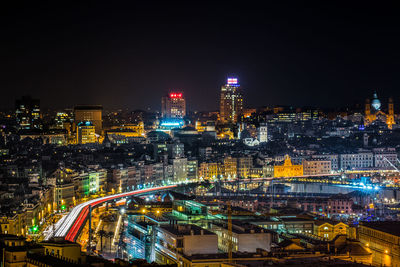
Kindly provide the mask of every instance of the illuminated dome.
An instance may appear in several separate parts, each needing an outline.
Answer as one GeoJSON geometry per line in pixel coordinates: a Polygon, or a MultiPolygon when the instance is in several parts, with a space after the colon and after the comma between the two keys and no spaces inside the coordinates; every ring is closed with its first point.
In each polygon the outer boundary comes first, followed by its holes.
{"type": "Polygon", "coordinates": [[[381,104],[380,100],[377,97],[377,93],[375,92],[373,96],[373,99],[371,105],[375,110],[380,110],[381,104]]]}
{"type": "Polygon", "coordinates": [[[79,123],[78,122],[78,126],[94,126],[92,122],[90,121],[83,121],[79,123]]]}

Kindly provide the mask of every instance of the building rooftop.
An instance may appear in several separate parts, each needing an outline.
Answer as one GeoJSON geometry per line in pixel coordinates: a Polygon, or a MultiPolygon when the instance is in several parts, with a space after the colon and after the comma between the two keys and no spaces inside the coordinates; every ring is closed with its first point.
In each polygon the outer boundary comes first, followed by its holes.
{"type": "Polygon", "coordinates": [[[215,234],[207,230],[195,225],[189,224],[177,224],[173,225],[161,225],[159,228],[177,236],[194,235],[215,235],[215,234]]]}
{"type": "Polygon", "coordinates": [[[52,266],[64,267],[81,266],[87,266],[82,264],[77,264],[69,261],[60,259],[49,255],[44,255],[36,253],[33,254],[28,254],[28,262],[36,264],[39,264],[36,266],[40,266],[42,264],[46,264],[52,266]]]}
{"type": "Polygon", "coordinates": [[[279,243],[278,244],[279,247],[286,247],[290,245],[295,244],[300,247],[301,247],[301,250],[303,250],[303,247],[301,245],[297,244],[293,241],[288,239],[286,239],[284,240],[279,243]]]}
{"type": "Polygon", "coordinates": [[[79,122],[78,125],[79,126],[93,126],[93,123],[89,121],[81,121],[83,122],[79,122]]]}
{"type": "Polygon", "coordinates": [[[78,105],[80,106],[76,106],[75,105],[74,110],[101,110],[104,108],[100,105],[78,105]]]}
{"type": "Polygon", "coordinates": [[[18,236],[10,234],[0,234],[0,240],[19,240],[24,241],[27,239],[21,236],[18,236]]]}
{"type": "Polygon", "coordinates": [[[326,223],[328,223],[332,225],[336,225],[340,223],[344,223],[345,222],[331,220],[327,219],[319,219],[321,220],[316,220],[315,219],[314,224],[318,226],[322,225],[326,223]]]}
{"type": "Polygon", "coordinates": [[[294,222],[302,222],[307,221],[311,222],[314,221],[310,218],[293,217],[282,217],[279,219],[285,223],[294,222]]]}
{"type": "Polygon", "coordinates": [[[41,242],[40,245],[46,246],[76,246],[80,247],[81,246],[77,243],[62,239],[52,239],[54,240],[44,241],[46,242],[41,242]]]}
{"type": "Polygon", "coordinates": [[[338,193],[340,194],[331,195],[329,199],[342,200],[350,200],[351,198],[351,196],[347,194],[338,193]]]}
{"type": "MultiPolygon", "coordinates": [[[[268,230],[263,228],[256,225],[238,220],[233,220],[232,223],[232,232],[236,233],[237,234],[242,234],[261,233],[266,233],[271,232],[268,230]]],[[[227,222],[214,222],[212,224],[225,229],[229,228],[227,222]]]]}
{"type": "Polygon", "coordinates": [[[391,234],[396,236],[400,236],[400,221],[386,221],[384,222],[361,222],[361,225],[367,227],[383,232],[391,234]]]}

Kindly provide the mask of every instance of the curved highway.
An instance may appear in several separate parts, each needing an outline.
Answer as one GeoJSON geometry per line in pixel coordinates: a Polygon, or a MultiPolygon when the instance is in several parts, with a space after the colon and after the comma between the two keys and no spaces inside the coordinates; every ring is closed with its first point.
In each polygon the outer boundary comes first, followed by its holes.
{"type": "Polygon", "coordinates": [[[75,242],[88,217],[89,211],[89,207],[94,207],[108,201],[129,196],[141,194],[151,192],[155,192],[161,190],[169,189],[177,186],[175,185],[168,186],[164,186],[145,189],[132,191],[94,199],[80,204],[76,206],[65,216],[56,223],[55,228],[54,234],[52,233],[46,236],[46,241],[52,237],[63,238],[70,241],[75,242]]]}

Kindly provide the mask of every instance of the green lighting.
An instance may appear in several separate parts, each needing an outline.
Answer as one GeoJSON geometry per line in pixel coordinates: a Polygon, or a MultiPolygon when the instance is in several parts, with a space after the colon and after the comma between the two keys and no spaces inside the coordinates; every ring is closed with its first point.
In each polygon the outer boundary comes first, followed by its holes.
{"type": "Polygon", "coordinates": [[[61,210],[65,210],[66,208],[65,204],[64,206],[63,204],[61,207],[61,210]]]}
{"type": "Polygon", "coordinates": [[[40,228],[36,225],[35,225],[31,227],[31,231],[32,233],[36,233],[39,229],[40,228]]]}

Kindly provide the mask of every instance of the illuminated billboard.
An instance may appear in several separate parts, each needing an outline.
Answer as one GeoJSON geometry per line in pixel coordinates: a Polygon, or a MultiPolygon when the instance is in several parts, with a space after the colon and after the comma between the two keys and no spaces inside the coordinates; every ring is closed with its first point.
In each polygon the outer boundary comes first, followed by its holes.
{"type": "Polygon", "coordinates": [[[170,93],[169,97],[170,95],[170,98],[182,98],[182,93],[170,93]]]}
{"type": "Polygon", "coordinates": [[[238,83],[238,79],[236,78],[228,78],[227,80],[227,84],[230,85],[237,85],[238,83]]]}

